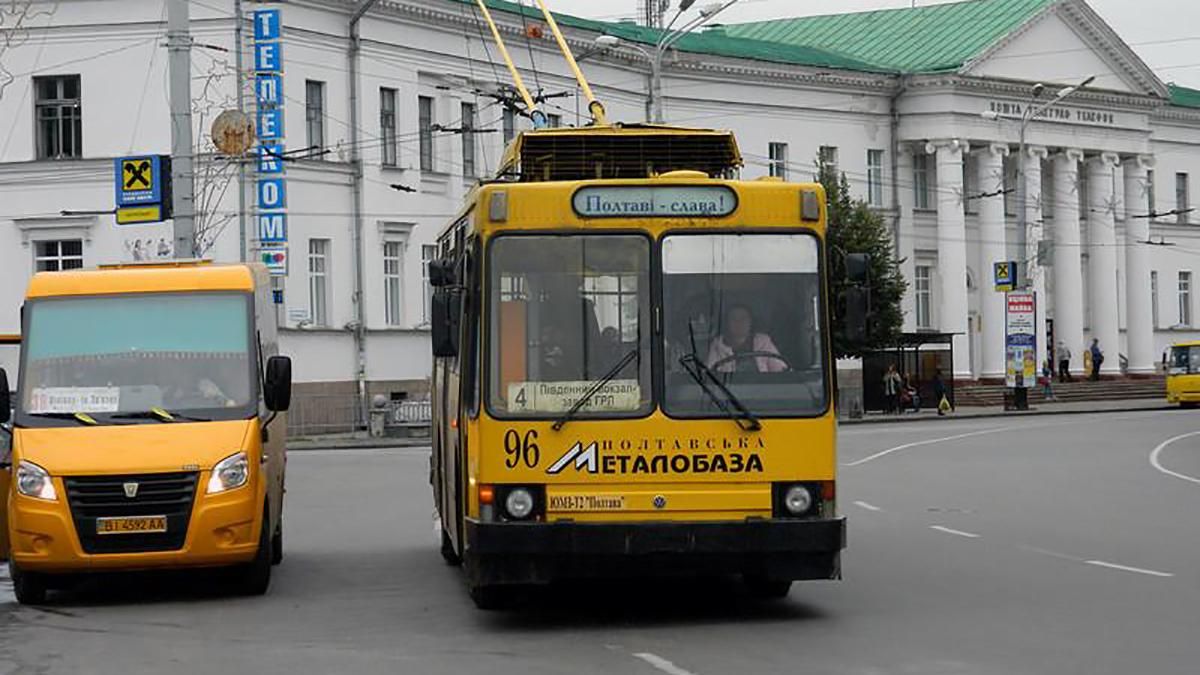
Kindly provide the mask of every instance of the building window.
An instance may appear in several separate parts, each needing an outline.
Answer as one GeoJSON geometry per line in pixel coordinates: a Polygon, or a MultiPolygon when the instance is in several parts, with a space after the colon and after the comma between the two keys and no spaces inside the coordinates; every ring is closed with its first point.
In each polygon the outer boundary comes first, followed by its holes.
{"type": "Polygon", "coordinates": [[[419,166],[422,171],[434,171],[434,147],[433,136],[434,114],[434,101],[432,97],[420,96],[418,100],[419,148],[419,166]]]}
{"type": "Polygon", "coordinates": [[[547,124],[549,128],[557,128],[562,127],[562,115],[558,114],[547,114],[547,124]]]}
{"type": "Polygon", "coordinates": [[[35,112],[37,123],[37,159],[50,159],[77,158],[82,157],[82,143],[81,86],[80,75],[41,77],[34,78],[34,88],[36,93],[35,112]]]}
{"type": "Polygon", "coordinates": [[[1089,186],[1087,166],[1085,162],[1077,173],[1078,207],[1081,219],[1087,220],[1089,212],[1089,186]]]}
{"type": "Polygon", "coordinates": [[[838,161],[838,148],[835,146],[819,146],[819,160],[822,166],[827,166],[831,168],[835,174],[837,173],[838,161]]]}
{"type": "Polygon", "coordinates": [[[1054,187],[1054,170],[1055,162],[1048,162],[1043,164],[1042,171],[1041,208],[1043,219],[1053,217],[1055,209],[1055,198],[1056,193],[1054,187]]]}
{"type": "Polygon", "coordinates": [[[397,102],[397,90],[388,88],[380,88],[380,137],[382,145],[381,154],[381,163],[386,166],[396,166],[398,162],[396,102],[397,102]]]}
{"type": "Polygon", "coordinates": [[[788,144],[780,142],[771,142],[769,145],[769,162],[768,167],[770,176],[777,177],[787,181],[788,171],[788,144]]]}
{"type": "Polygon", "coordinates": [[[878,207],[883,207],[883,150],[867,150],[867,198],[870,205],[878,207]]]}
{"type": "Polygon", "coordinates": [[[503,113],[502,122],[503,140],[506,145],[514,139],[516,135],[516,115],[514,111],[506,108],[503,113]]]}
{"type": "Polygon", "coordinates": [[[975,167],[971,166],[970,162],[963,161],[963,179],[964,211],[968,214],[976,214],[978,211],[982,191],[979,186],[978,173],[975,167]]]}
{"type": "Polygon", "coordinates": [[[59,271],[83,268],[83,258],[82,241],[77,239],[67,240],[37,241],[35,245],[34,269],[38,272],[45,271],[59,271]]]}
{"type": "Polygon", "coordinates": [[[931,279],[931,267],[926,265],[917,265],[915,269],[914,287],[915,291],[915,319],[916,327],[922,329],[932,328],[931,313],[932,288],[931,279]]]}
{"type": "Polygon", "coordinates": [[[1150,276],[1151,303],[1152,315],[1152,328],[1157,328],[1159,325],[1159,309],[1158,286],[1158,275],[1157,271],[1151,271],[1150,276]]]}
{"type": "Polygon", "coordinates": [[[403,243],[398,241],[388,241],[383,244],[383,266],[385,305],[385,317],[387,326],[398,326],[402,324],[402,271],[403,267],[402,260],[404,248],[403,243]]]}
{"type": "Polygon", "coordinates": [[[309,314],[312,325],[325,327],[329,325],[328,309],[329,273],[329,259],[330,239],[309,239],[308,267],[309,275],[309,314]]]}
{"type": "Polygon", "coordinates": [[[914,209],[930,209],[930,196],[929,191],[930,179],[929,154],[914,154],[913,161],[914,209]]]}
{"type": "Polygon", "coordinates": [[[1155,214],[1155,200],[1154,177],[1154,171],[1150,169],[1146,171],[1145,186],[1145,191],[1147,207],[1147,212],[1152,219],[1155,214]]]}
{"type": "Polygon", "coordinates": [[[1178,275],[1178,325],[1183,326],[1191,326],[1191,298],[1190,300],[1191,275],[1191,271],[1180,271],[1178,275]]]}
{"type": "Polygon", "coordinates": [[[324,114],[325,108],[325,83],[318,81],[306,80],[306,120],[307,138],[309,149],[308,157],[319,158],[324,156],[325,138],[324,114]]]}
{"type": "Polygon", "coordinates": [[[461,103],[462,173],[464,177],[472,177],[476,175],[476,137],[474,131],[476,124],[476,107],[474,103],[461,103]]]}
{"type": "Polygon", "coordinates": [[[430,308],[433,289],[429,276],[429,264],[437,258],[437,245],[422,245],[421,249],[423,293],[422,296],[422,323],[428,325],[430,318],[430,308]]]}
{"type": "Polygon", "coordinates": [[[1018,191],[1018,182],[1019,178],[1017,162],[1020,158],[1010,155],[1003,158],[1002,163],[1004,174],[1003,188],[1005,191],[1004,196],[1005,212],[1006,216],[1015,216],[1018,191]]]}
{"type": "Polygon", "coordinates": [[[1188,221],[1188,214],[1184,212],[1189,208],[1189,197],[1188,174],[1183,172],[1176,173],[1176,223],[1185,225],[1188,221]]]}

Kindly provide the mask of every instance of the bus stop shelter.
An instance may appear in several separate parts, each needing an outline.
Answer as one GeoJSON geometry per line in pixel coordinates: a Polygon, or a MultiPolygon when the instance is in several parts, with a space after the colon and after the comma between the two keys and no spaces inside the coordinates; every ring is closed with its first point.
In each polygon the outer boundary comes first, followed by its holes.
{"type": "Polygon", "coordinates": [[[950,405],[955,406],[955,392],[953,376],[953,333],[917,332],[901,334],[893,345],[885,349],[869,352],[863,355],[863,406],[865,411],[885,411],[887,406],[883,382],[884,375],[890,365],[895,365],[897,370],[917,391],[922,408],[936,406],[933,383],[934,376],[940,371],[950,405]]]}

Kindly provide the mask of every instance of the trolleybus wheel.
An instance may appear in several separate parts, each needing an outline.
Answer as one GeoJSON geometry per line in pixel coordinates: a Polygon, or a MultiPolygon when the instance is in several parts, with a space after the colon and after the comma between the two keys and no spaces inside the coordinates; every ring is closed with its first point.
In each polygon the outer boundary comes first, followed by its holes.
{"type": "Polygon", "coordinates": [[[10,558],[8,563],[10,576],[14,589],[14,594],[18,602],[23,605],[35,605],[42,604],[46,601],[47,586],[43,577],[35,573],[21,571],[10,558]]]}
{"type": "Polygon", "coordinates": [[[283,559],[283,531],[282,514],[280,514],[280,521],[276,526],[271,539],[271,565],[279,565],[283,559]]]}
{"type": "Polygon", "coordinates": [[[508,586],[498,585],[469,585],[469,595],[479,610],[495,610],[504,609],[511,605],[514,595],[514,589],[508,586]]]}
{"type": "Polygon", "coordinates": [[[452,542],[444,527],[440,528],[441,538],[441,543],[440,552],[443,559],[448,566],[461,566],[462,560],[455,549],[452,542]]]}

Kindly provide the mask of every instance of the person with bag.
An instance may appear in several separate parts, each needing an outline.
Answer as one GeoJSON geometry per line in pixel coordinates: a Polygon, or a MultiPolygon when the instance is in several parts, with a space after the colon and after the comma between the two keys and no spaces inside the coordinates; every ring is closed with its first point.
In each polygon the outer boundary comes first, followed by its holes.
{"type": "Polygon", "coordinates": [[[940,369],[935,372],[932,384],[934,393],[934,398],[937,403],[938,416],[944,416],[946,412],[950,411],[952,407],[947,397],[947,389],[942,376],[942,372],[940,369]]]}

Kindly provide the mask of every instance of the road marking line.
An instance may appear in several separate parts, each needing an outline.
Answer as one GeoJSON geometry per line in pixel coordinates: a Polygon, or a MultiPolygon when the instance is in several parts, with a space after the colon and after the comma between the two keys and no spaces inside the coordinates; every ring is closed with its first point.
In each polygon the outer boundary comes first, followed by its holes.
{"type": "Polygon", "coordinates": [[[634,653],[633,656],[646,662],[655,668],[670,675],[694,675],[693,673],[679,667],[670,661],[652,653],[643,652],[641,653],[634,653]]]}
{"type": "Polygon", "coordinates": [[[1186,438],[1200,435],[1200,431],[1195,431],[1176,436],[1168,439],[1159,444],[1151,453],[1149,457],[1149,461],[1154,468],[1162,473],[1194,483],[1200,484],[1200,478],[1195,477],[1173,471],[1164,467],[1161,463],[1159,457],[1163,450],[1173,443],[1186,438]]]}
{"type": "Polygon", "coordinates": [[[853,503],[858,506],[864,509],[877,512],[883,510],[879,507],[875,506],[863,501],[854,501],[853,503]]]}
{"type": "Polygon", "coordinates": [[[869,456],[853,462],[843,464],[842,466],[849,467],[859,466],[868,462],[902,450],[942,442],[995,433],[1013,429],[1010,427],[994,427],[986,429],[949,436],[912,442],[889,448],[869,456]]]}
{"type": "Polygon", "coordinates": [[[930,528],[931,529],[958,536],[975,539],[981,537],[981,535],[954,529],[938,525],[931,525],[930,528]]]}
{"type": "Polygon", "coordinates": [[[1098,560],[1086,560],[1085,563],[1096,566],[1158,577],[1174,577],[1173,573],[1152,570],[1121,565],[1098,560]]]}

